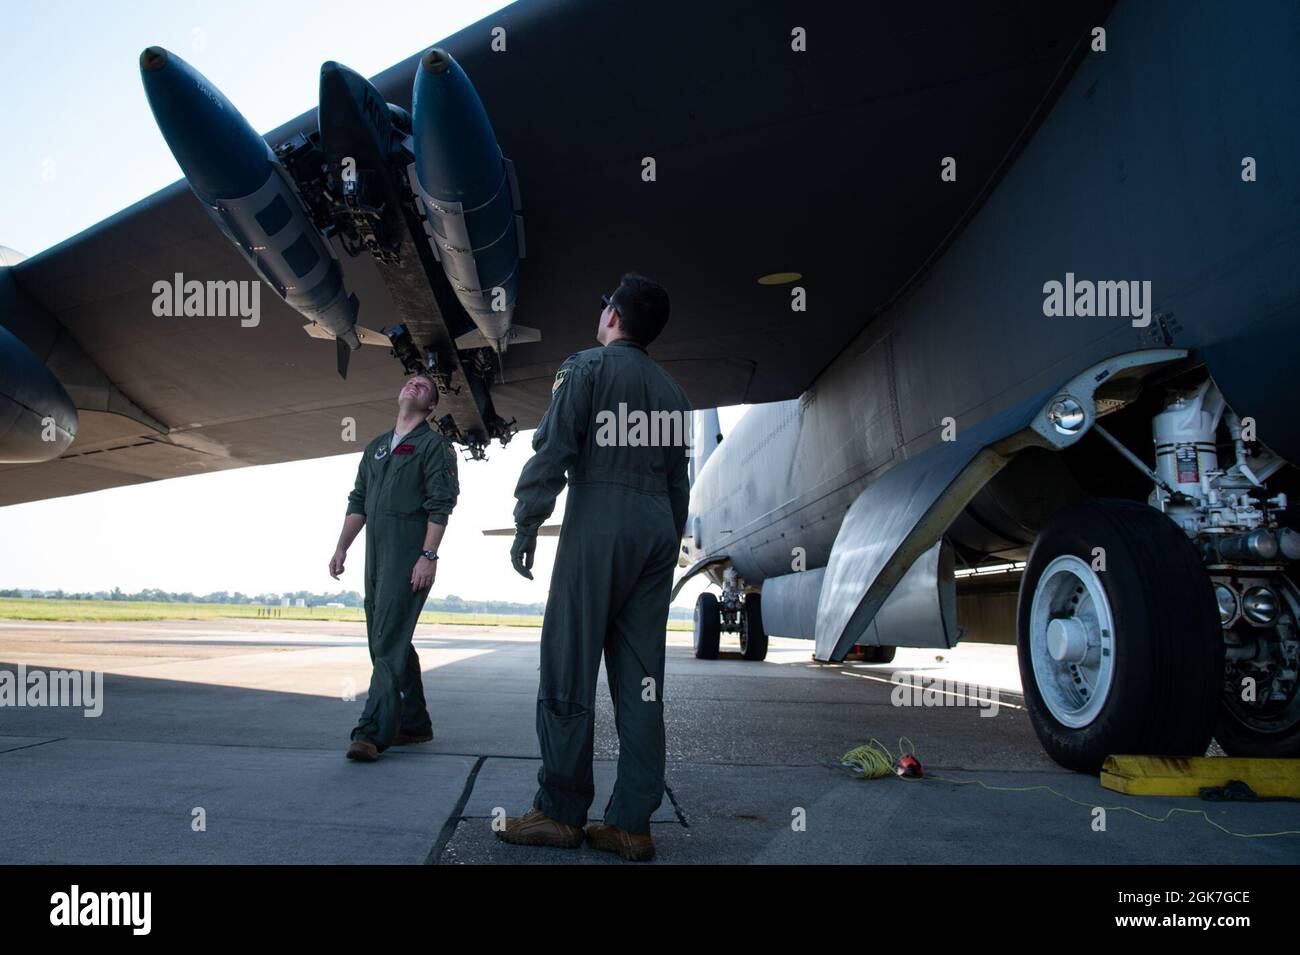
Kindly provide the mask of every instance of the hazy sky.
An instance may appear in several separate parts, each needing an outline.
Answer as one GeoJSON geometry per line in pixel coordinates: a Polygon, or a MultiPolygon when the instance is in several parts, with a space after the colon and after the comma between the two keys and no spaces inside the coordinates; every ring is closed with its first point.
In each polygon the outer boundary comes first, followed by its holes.
{"type": "MultiPolygon", "coordinates": [[[[258,2],[152,0],[119,4],[52,0],[7,5],[0,40],[0,163],[7,175],[0,196],[0,243],[32,256],[180,178],[180,171],[157,130],[140,86],[138,56],[143,47],[158,44],[176,51],[212,80],[260,131],[267,131],[315,106],[320,62],[333,58],[369,76],[505,6],[475,0],[258,2]]],[[[222,590],[247,592],[362,590],[363,538],[356,543],[340,584],[325,572],[360,455],[351,455],[182,478],[0,509],[0,588],[133,591],[148,587],[200,593],[222,590]]],[[[555,539],[541,539],[534,583],[510,570],[508,538],[484,538],[481,529],[510,525],[514,483],[529,452],[530,432],[519,434],[507,450],[494,446],[488,463],[461,463],[462,495],[446,534],[434,596],[543,601],[555,539]]],[[[724,432],[742,411],[728,408],[722,414],[724,432]]],[[[677,603],[690,604],[699,588],[690,587],[677,603]]]]}

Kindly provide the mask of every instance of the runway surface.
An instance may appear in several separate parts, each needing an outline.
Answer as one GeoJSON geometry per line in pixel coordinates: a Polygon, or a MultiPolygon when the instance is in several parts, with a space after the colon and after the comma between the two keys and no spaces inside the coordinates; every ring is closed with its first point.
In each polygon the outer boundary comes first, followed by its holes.
{"type": "MultiPolygon", "coordinates": [[[[372,766],[348,762],[342,755],[368,685],[369,663],[361,624],[250,620],[128,623],[0,622],[0,669],[98,670],[104,673],[102,716],[67,707],[0,707],[0,863],[622,863],[585,848],[574,851],[510,847],[492,833],[493,814],[517,814],[530,806],[538,763],[534,724],[539,632],[525,627],[421,626],[416,639],[436,735],[434,742],[391,750],[372,766]]],[[[1240,839],[1187,812],[1160,823],[1113,808],[1123,806],[1160,818],[1173,808],[1192,810],[1239,834],[1300,828],[1296,803],[1222,804],[1191,799],[1127,798],[1101,789],[1096,779],[1061,770],[1042,753],[1020,701],[1014,647],[971,644],[949,651],[900,650],[893,665],[816,665],[808,642],[775,639],[767,662],[694,660],[686,633],[670,633],[665,699],[668,725],[668,791],[652,825],[661,863],[1300,863],[1300,836],[1240,839]],[[943,780],[854,780],[838,762],[844,752],[874,737],[892,748],[906,734],[927,771],[943,780]],[[888,682],[904,672],[968,684],[928,698],[948,705],[895,705],[904,694],[888,682]],[[1099,832],[1094,806],[1110,807],[1099,832]],[[1000,704],[994,717],[986,702],[995,689],[1000,704]],[[1003,791],[1047,785],[1069,799],[1043,790],[1003,791]]],[[[597,723],[595,820],[612,787],[617,744],[603,676],[597,723]]]]}

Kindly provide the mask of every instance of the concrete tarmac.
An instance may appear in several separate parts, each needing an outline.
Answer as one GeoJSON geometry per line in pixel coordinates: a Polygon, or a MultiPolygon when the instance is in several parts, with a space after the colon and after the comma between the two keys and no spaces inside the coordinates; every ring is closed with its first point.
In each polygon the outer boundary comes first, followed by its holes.
{"type": "MultiPolygon", "coordinates": [[[[84,624],[0,621],[0,669],[100,670],[104,675],[103,712],[94,718],[70,706],[0,706],[0,863],[622,863],[589,849],[555,850],[506,846],[493,837],[492,819],[530,807],[538,763],[534,724],[539,631],[525,627],[421,626],[416,639],[436,735],[432,743],[392,749],[373,765],[344,760],[348,734],[363,706],[370,671],[362,624],[299,621],[223,620],[84,624]]],[[[662,863],[1300,863],[1300,836],[1240,837],[1300,828],[1296,803],[1221,804],[1192,799],[1124,797],[1101,789],[1096,779],[1061,770],[1043,754],[1020,702],[1014,647],[971,644],[949,651],[901,650],[892,665],[816,665],[808,642],[776,639],[766,662],[694,660],[688,633],[670,633],[665,694],[669,744],[668,791],[652,825],[662,863]],[[908,736],[931,779],[854,779],[839,763],[840,755],[874,737],[894,750],[908,736]],[[947,680],[944,693],[904,692],[889,682],[904,675],[947,680]]],[[[617,743],[602,674],[596,745],[597,794],[591,817],[598,820],[613,783],[617,743]]]]}

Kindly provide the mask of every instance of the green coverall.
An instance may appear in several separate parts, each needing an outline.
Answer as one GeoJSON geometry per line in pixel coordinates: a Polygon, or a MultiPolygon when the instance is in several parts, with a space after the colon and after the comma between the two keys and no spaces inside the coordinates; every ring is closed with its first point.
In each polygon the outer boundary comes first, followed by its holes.
{"type": "Polygon", "coordinates": [[[532,534],[549,517],[567,478],[569,492],[542,628],[540,678],[536,722],[542,762],[534,808],[565,824],[583,826],[594,795],[592,767],[596,683],[603,651],[619,741],[617,781],[604,815],[605,823],[632,833],[648,833],[651,816],[661,803],[664,786],[665,745],[663,711],[665,635],[673,572],[690,501],[687,470],[690,406],[681,388],[638,344],[624,339],[570,356],[556,375],[551,402],[533,437],[534,455],[524,467],[516,489],[515,523],[519,534],[532,534]],[[638,429],[638,412],[652,422],[638,429]]]}
{"type": "Polygon", "coordinates": [[[365,707],[351,738],[369,740],[382,752],[390,745],[398,732],[417,736],[431,733],[431,722],[425,703],[418,655],[412,645],[413,632],[430,590],[411,592],[411,574],[422,552],[427,523],[446,524],[459,494],[456,455],[452,445],[424,421],[403,436],[396,448],[390,450],[391,431],[368,444],[359,466],[355,487],[348,497],[347,513],[366,515],[365,608],[368,642],[373,670],[365,707]]]}

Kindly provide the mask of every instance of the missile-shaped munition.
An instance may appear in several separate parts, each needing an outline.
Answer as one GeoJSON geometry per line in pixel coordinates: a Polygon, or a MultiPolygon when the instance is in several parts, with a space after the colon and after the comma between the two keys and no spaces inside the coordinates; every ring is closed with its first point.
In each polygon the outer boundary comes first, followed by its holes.
{"type": "Polygon", "coordinates": [[[340,265],[312,223],[284,168],[266,143],[222,93],[183,59],[159,47],[149,47],[141,54],[140,65],[145,92],[158,126],[198,200],[259,274],[290,305],[339,341],[339,373],[346,373],[348,350],[361,347],[356,330],[357,300],[346,291],[340,265]]]}
{"type": "Polygon", "coordinates": [[[524,251],[518,189],[512,163],[504,158],[483,105],[471,81],[452,56],[435,47],[421,56],[414,81],[412,113],[415,184],[426,213],[431,245],[457,297],[478,328],[477,342],[457,340],[458,346],[489,345],[502,352],[510,341],[533,340],[537,335],[532,329],[512,328],[517,294],[517,268],[524,251]]]}

